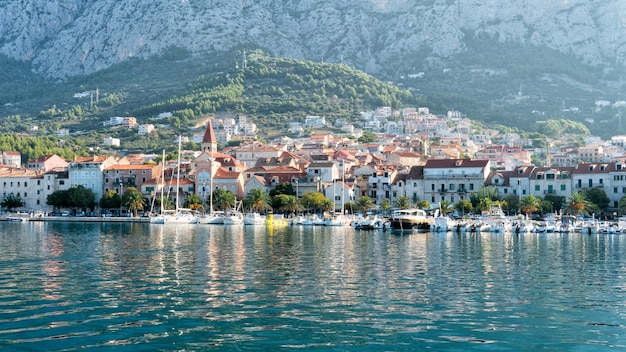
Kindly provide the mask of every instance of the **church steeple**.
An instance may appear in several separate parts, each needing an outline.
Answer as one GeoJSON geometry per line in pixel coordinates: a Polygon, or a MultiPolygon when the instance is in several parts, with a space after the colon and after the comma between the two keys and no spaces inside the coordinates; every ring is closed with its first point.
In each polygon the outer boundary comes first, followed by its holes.
{"type": "Polygon", "coordinates": [[[202,152],[206,152],[211,153],[217,152],[217,141],[215,137],[215,134],[213,129],[211,120],[209,119],[208,121],[206,130],[203,139],[201,143],[202,152]]]}

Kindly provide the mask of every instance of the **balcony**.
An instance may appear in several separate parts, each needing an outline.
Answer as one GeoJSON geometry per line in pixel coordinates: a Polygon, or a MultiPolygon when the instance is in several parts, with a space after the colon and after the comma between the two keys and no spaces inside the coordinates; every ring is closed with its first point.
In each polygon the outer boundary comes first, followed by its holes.
{"type": "Polygon", "coordinates": [[[483,180],[484,178],[482,174],[474,174],[456,175],[452,174],[454,175],[424,175],[424,179],[428,180],[433,179],[441,180],[450,179],[476,179],[483,180]]]}

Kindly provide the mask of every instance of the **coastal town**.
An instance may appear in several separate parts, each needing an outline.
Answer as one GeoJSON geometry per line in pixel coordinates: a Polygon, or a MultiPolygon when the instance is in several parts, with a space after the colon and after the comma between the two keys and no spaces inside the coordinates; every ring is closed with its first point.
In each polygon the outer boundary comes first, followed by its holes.
{"type": "MultiPolygon", "coordinates": [[[[433,115],[428,108],[407,108],[393,111],[390,107],[382,107],[362,114],[359,127],[340,119],[334,124],[343,134],[313,133],[303,137],[304,130],[319,131],[328,124],[323,116],[307,116],[303,123],[293,122],[289,124],[289,136],[280,136],[264,144],[254,139],[257,127],[244,116],[228,119],[208,119],[205,127],[187,136],[181,136],[171,143],[193,141],[201,146],[199,150],[182,150],[179,161],[155,162],[159,155],[133,154],[123,155],[96,155],[65,160],[57,155],[46,155],[22,164],[20,153],[13,151],[3,151],[0,170],[0,193],[4,199],[10,197],[20,199],[22,206],[10,210],[28,213],[50,214],[60,210],[49,204],[48,197],[55,192],[81,186],[94,192],[96,204],[109,190],[121,195],[130,188],[138,190],[145,197],[146,211],[163,192],[170,198],[177,194],[176,204],[183,204],[188,197],[195,195],[208,205],[212,190],[230,191],[241,201],[255,188],[268,192],[280,185],[290,185],[298,199],[310,192],[319,192],[332,201],[334,211],[339,212],[362,196],[371,198],[376,209],[384,203],[391,204],[400,197],[408,198],[413,204],[424,200],[433,207],[442,202],[453,204],[469,199],[485,186],[493,186],[501,197],[552,196],[567,198],[580,191],[591,188],[601,188],[610,200],[605,210],[618,213],[620,200],[626,195],[626,136],[615,136],[608,141],[588,137],[584,146],[571,146],[531,148],[533,141],[524,140],[516,133],[501,134],[496,130],[474,130],[470,120],[457,111],[450,111],[444,116],[433,115]],[[544,166],[533,165],[533,155],[544,155],[544,166]],[[363,141],[360,137],[368,133],[376,138],[372,141],[363,141]],[[241,143],[228,143],[238,137],[241,143]]],[[[155,125],[138,125],[134,118],[112,118],[104,125],[121,125],[142,134],[153,132],[155,125]]],[[[96,206],[91,209],[66,209],[73,215],[86,211],[97,212],[96,206]]],[[[103,145],[119,145],[120,141],[114,138],[105,138],[103,145]]]]}

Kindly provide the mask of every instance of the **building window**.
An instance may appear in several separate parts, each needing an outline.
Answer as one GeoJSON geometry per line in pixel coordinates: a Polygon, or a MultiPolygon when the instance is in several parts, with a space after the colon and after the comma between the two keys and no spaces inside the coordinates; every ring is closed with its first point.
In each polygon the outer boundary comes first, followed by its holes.
{"type": "Polygon", "coordinates": [[[566,185],[561,185],[560,188],[561,191],[566,191],[566,185]]]}
{"type": "Polygon", "coordinates": [[[540,185],[535,185],[535,191],[540,191],[540,185]]]}

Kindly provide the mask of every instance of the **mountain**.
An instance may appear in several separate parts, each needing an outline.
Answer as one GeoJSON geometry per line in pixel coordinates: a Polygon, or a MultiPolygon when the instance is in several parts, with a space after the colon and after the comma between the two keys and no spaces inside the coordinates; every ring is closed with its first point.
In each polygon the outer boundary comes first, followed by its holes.
{"type": "MultiPolygon", "coordinates": [[[[115,77],[118,69],[128,63],[146,62],[149,67],[137,76],[137,85],[145,94],[154,93],[164,98],[191,83],[190,75],[200,66],[203,75],[244,64],[245,53],[260,49],[277,57],[332,63],[344,63],[425,97],[430,107],[440,113],[455,109],[482,121],[524,128],[535,122],[552,118],[565,118],[585,123],[593,133],[605,136],[622,131],[623,88],[626,81],[626,2],[619,0],[361,0],[333,1],[311,0],[150,0],[119,1],[107,0],[23,0],[19,1],[0,0],[0,67],[9,69],[0,70],[0,101],[11,114],[21,114],[18,107],[37,104],[49,107],[57,98],[45,99],[44,95],[60,91],[50,81],[78,81],[77,89],[106,89],[106,77],[115,77]]],[[[132,98],[130,85],[119,94],[132,98]]]]}
{"type": "Polygon", "coordinates": [[[344,62],[370,73],[388,73],[409,74],[433,65],[446,65],[451,58],[468,51],[470,38],[483,37],[497,43],[515,43],[549,48],[574,57],[589,65],[603,68],[605,73],[626,66],[626,2],[619,0],[570,0],[564,1],[526,0],[355,0],[348,1],[306,0],[271,1],[267,0],[144,0],[125,1],[103,0],[27,0],[19,1],[2,0],[0,4],[0,15],[3,19],[0,29],[0,53],[15,59],[31,62],[34,70],[49,77],[60,78],[91,73],[131,58],[146,58],[162,53],[167,47],[183,47],[199,57],[245,45],[264,49],[277,56],[317,61],[344,62]]]}

